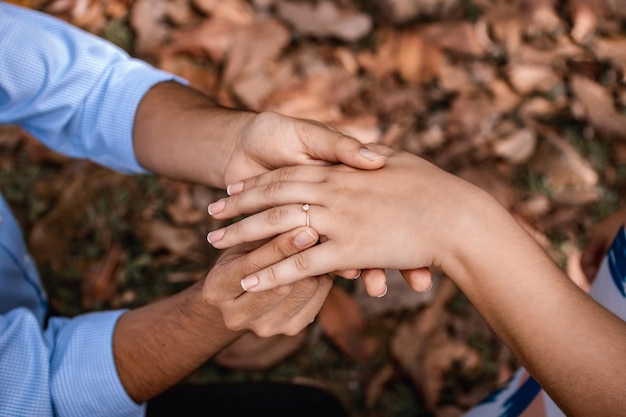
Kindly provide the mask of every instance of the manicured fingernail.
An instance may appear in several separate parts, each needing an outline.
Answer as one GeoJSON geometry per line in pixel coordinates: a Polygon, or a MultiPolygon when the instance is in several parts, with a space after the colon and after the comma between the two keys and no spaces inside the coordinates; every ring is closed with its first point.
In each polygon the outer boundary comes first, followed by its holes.
{"type": "Polygon", "coordinates": [[[388,290],[387,284],[386,286],[385,284],[385,289],[384,293],[381,293],[383,294],[377,296],[378,298],[382,298],[383,297],[387,294],[388,290]]]}
{"type": "Polygon", "coordinates": [[[358,273],[354,278],[353,276],[352,280],[356,280],[360,278],[362,273],[362,270],[360,269],[359,268],[358,273]]]}
{"type": "Polygon", "coordinates": [[[360,154],[367,159],[373,161],[386,158],[386,157],[376,152],[370,150],[366,148],[363,148],[360,150],[360,154]]]}
{"type": "Polygon", "coordinates": [[[225,234],[225,229],[223,228],[211,232],[207,235],[207,239],[209,243],[213,244],[213,243],[217,242],[223,238],[225,234]]]}
{"type": "Polygon", "coordinates": [[[241,285],[244,291],[247,291],[257,286],[259,282],[259,280],[257,276],[256,275],[252,275],[245,278],[241,280],[241,285]]]}
{"type": "Polygon", "coordinates": [[[294,242],[297,247],[305,247],[313,243],[317,240],[317,236],[310,230],[307,229],[297,234],[294,239],[294,242]]]}
{"type": "Polygon", "coordinates": [[[210,215],[214,215],[220,213],[225,207],[226,203],[226,199],[221,199],[213,203],[208,206],[208,211],[210,215]]]}
{"type": "Polygon", "coordinates": [[[228,195],[234,195],[239,193],[243,190],[244,184],[242,181],[227,186],[227,191],[228,195]]]}

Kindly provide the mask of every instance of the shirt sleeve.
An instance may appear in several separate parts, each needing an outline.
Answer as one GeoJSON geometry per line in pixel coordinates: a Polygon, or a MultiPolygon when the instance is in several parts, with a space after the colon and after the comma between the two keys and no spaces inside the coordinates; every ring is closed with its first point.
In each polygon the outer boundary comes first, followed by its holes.
{"type": "Polygon", "coordinates": [[[0,416],[115,417],[139,417],[145,415],[145,404],[136,404],[126,393],[117,374],[112,351],[112,334],[116,323],[123,310],[85,314],[72,319],[64,318],[55,318],[51,320],[46,330],[42,332],[40,325],[30,310],[23,308],[17,308],[0,317],[0,400],[0,416]]]}
{"type": "Polygon", "coordinates": [[[133,148],[132,131],[135,113],[140,101],[147,91],[157,83],[169,80],[185,81],[169,73],[156,69],[145,62],[131,57],[123,50],[96,36],[81,30],[47,14],[0,2],[0,124],[17,124],[51,148],[68,156],[87,159],[123,173],[141,173],[145,171],[136,160],[133,148]]]}

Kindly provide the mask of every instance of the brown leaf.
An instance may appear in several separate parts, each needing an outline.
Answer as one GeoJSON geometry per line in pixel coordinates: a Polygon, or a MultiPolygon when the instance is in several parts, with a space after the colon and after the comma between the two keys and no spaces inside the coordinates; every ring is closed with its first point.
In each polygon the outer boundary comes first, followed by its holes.
{"type": "Polygon", "coordinates": [[[346,355],[357,360],[366,360],[372,357],[378,347],[376,339],[367,335],[365,331],[365,321],[361,311],[358,305],[353,297],[340,287],[334,285],[327,298],[318,315],[317,320],[327,337],[346,355]]]}
{"type": "Polygon", "coordinates": [[[24,138],[24,133],[20,127],[15,125],[0,125],[0,148],[5,149],[11,151],[21,144],[24,138]]]}
{"type": "Polygon", "coordinates": [[[368,380],[367,386],[365,392],[365,402],[368,407],[373,407],[378,401],[383,394],[385,386],[392,378],[396,372],[395,367],[392,363],[386,363],[383,367],[377,371],[375,375],[368,380]]]}
{"type": "Polygon", "coordinates": [[[391,342],[392,355],[411,379],[416,388],[422,395],[429,410],[434,411],[441,397],[441,391],[445,375],[455,361],[461,361],[468,369],[476,366],[480,361],[477,353],[470,349],[466,343],[452,339],[447,333],[445,324],[449,319],[449,314],[445,309],[445,304],[455,295],[458,290],[450,280],[446,279],[442,283],[432,303],[412,320],[401,324],[397,327],[391,342]]]}
{"type": "Polygon", "coordinates": [[[118,244],[114,244],[108,252],[99,260],[88,266],[84,272],[81,281],[81,290],[82,296],[81,301],[83,309],[90,310],[104,304],[109,304],[117,293],[118,289],[118,283],[116,271],[123,254],[122,247],[118,244]]]}
{"type": "Polygon", "coordinates": [[[375,0],[373,2],[377,11],[382,14],[391,22],[397,24],[405,23],[418,18],[434,19],[441,20],[458,16],[462,11],[462,1],[456,0],[375,0]]]}
{"type": "Polygon", "coordinates": [[[588,78],[576,75],[572,75],[570,79],[570,84],[572,91],[579,102],[584,108],[589,122],[593,128],[608,139],[626,139],[626,117],[616,110],[611,92],[604,88],[599,84],[588,78]]]}
{"type": "Polygon", "coordinates": [[[225,367],[241,370],[265,370],[276,365],[299,350],[303,345],[306,340],[307,331],[306,329],[294,336],[278,335],[266,338],[259,337],[255,333],[251,332],[246,333],[230,345],[218,353],[214,358],[215,362],[225,367]]]}
{"type": "Polygon", "coordinates": [[[399,34],[395,31],[382,29],[376,31],[373,35],[375,46],[373,49],[359,50],[357,60],[360,66],[369,74],[377,79],[380,79],[394,73],[397,69],[396,58],[399,34]]]}
{"type": "Polygon", "coordinates": [[[206,207],[200,208],[195,206],[192,196],[192,185],[187,183],[177,182],[171,182],[167,184],[167,203],[165,209],[168,214],[176,224],[180,225],[196,223],[205,218],[207,214],[206,207]]]}
{"type": "Polygon", "coordinates": [[[283,0],[278,5],[278,12],[281,17],[293,26],[300,33],[317,37],[336,37],[347,42],[355,42],[362,38],[370,32],[373,23],[369,15],[356,11],[343,11],[338,8],[335,3],[329,0],[321,0],[315,6],[309,3],[285,1],[283,0]]]}
{"type": "Polygon", "coordinates": [[[216,88],[218,75],[216,69],[206,65],[201,65],[191,55],[180,55],[162,54],[158,59],[156,66],[163,70],[177,75],[188,81],[190,86],[204,93],[209,96],[213,95],[216,88]]]}
{"type": "Polygon", "coordinates": [[[381,298],[371,297],[366,293],[364,285],[357,285],[354,296],[363,314],[366,318],[377,317],[390,313],[404,311],[414,311],[426,304],[430,303],[436,293],[436,288],[439,286],[440,274],[435,271],[433,273],[433,290],[421,293],[411,290],[407,283],[398,270],[386,270],[387,280],[387,294],[381,298]]]}
{"type": "Polygon", "coordinates": [[[515,165],[522,164],[528,161],[535,151],[537,144],[537,137],[536,132],[530,129],[519,129],[508,135],[501,138],[493,145],[494,151],[496,155],[515,165]]]}
{"type": "Polygon", "coordinates": [[[162,60],[171,55],[187,54],[195,58],[209,58],[214,62],[218,64],[222,63],[227,53],[231,48],[233,41],[234,34],[241,26],[227,20],[213,19],[207,19],[202,21],[199,25],[191,29],[172,31],[171,38],[171,42],[161,48],[158,53],[162,60]]]}
{"type": "Polygon", "coordinates": [[[253,23],[239,29],[234,35],[227,59],[222,81],[227,85],[232,84],[237,78],[249,76],[263,69],[266,64],[277,59],[288,43],[290,34],[286,28],[275,19],[268,18],[253,23]]]}
{"type": "Polygon", "coordinates": [[[103,2],[96,0],[55,0],[44,7],[45,12],[56,16],[69,22],[74,25],[92,33],[99,34],[105,26],[107,21],[104,15],[104,11],[103,2]]]}
{"type": "Polygon", "coordinates": [[[510,209],[517,199],[516,189],[511,186],[511,181],[506,179],[503,174],[496,172],[493,168],[487,167],[469,167],[457,173],[459,176],[483,189],[493,196],[503,207],[510,209]]]}
{"type": "Polygon", "coordinates": [[[61,268],[70,246],[71,241],[81,229],[80,221],[80,213],[93,202],[94,196],[105,187],[120,186],[129,179],[122,175],[86,162],[78,161],[69,166],[68,171],[58,178],[61,189],[61,194],[50,210],[33,225],[28,236],[29,246],[38,262],[46,263],[55,271],[61,268]]]}
{"type": "Polygon", "coordinates": [[[433,78],[437,73],[435,68],[439,62],[443,57],[440,50],[432,45],[425,42],[418,31],[411,30],[401,32],[396,53],[397,67],[398,72],[403,79],[411,84],[420,84],[433,78]]]}
{"type": "Polygon", "coordinates": [[[169,36],[171,29],[167,23],[165,18],[169,9],[169,2],[166,0],[136,0],[133,4],[129,17],[129,22],[135,33],[134,51],[139,57],[149,56],[158,52],[159,47],[163,45],[169,36]]]}
{"type": "Polygon", "coordinates": [[[161,250],[167,250],[178,257],[186,259],[197,259],[198,251],[203,240],[197,231],[187,228],[176,227],[158,219],[151,219],[139,225],[136,233],[147,251],[154,252],[161,250]]]}
{"type": "Polygon", "coordinates": [[[525,95],[535,92],[546,94],[563,87],[563,82],[561,77],[549,66],[544,65],[516,63],[510,65],[507,70],[507,76],[515,90],[519,93],[525,95]]]}
{"type": "Polygon", "coordinates": [[[604,6],[605,2],[601,0],[571,0],[568,2],[571,10],[573,25],[571,32],[571,37],[577,42],[581,44],[587,44],[592,41],[597,29],[599,20],[601,19],[606,11],[604,6]]]}
{"type": "Polygon", "coordinates": [[[543,175],[549,186],[553,187],[558,190],[568,187],[591,188],[596,186],[598,182],[598,174],[594,169],[590,162],[584,158],[564,139],[558,133],[551,129],[538,125],[536,128],[543,137],[539,144],[537,151],[533,157],[529,162],[529,168],[539,175],[543,175]]]}
{"type": "Polygon", "coordinates": [[[341,105],[357,94],[361,87],[359,80],[338,68],[329,68],[325,71],[318,71],[300,82],[290,83],[276,90],[264,103],[264,109],[278,112],[297,117],[317,120],[327,123],[331,123],[342,119],[342,112],[341,105]]]}
{"type": "Polygon", "coordinates": [[[201,10],[215,19],[221,21],[227,21],[239,26],[247,25],[253,23],[257,16],[257,15],[253,7],[244,0],[231,0],[227,1],[219,0],[193,0],[192,3],[201,10]]]}

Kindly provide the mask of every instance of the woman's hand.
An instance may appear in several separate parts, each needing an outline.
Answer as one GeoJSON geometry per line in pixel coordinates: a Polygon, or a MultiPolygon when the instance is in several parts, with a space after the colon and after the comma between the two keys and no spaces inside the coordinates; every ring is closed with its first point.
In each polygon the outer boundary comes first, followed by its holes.
{"type": "Polygon", "coordinates": [[[457,244],[467,243],[479,233],[471,221],[477,213],[483,214],[483,207],[474,207],[485,202],[487,207],[497,204],[482,190],[412,154],[393,150],[379,145],[372,149],[387,156],[386,164],[382,169],[368,171],[358,170],[345,166],[302,166],[279,169],[249,180],[234,184],[230,187],[231,197],[212,203],[208,210],[216,219],[227,219],[245,214],[258,213],[208,235],[208,240],[218,249],[277,235],[307,223],[320,234],[320,244],[248,276],[242,282],[248,291],[261,291],[298,280],[306,276],[356,268],[376,270],[371,274],[364,273],[363,279],[370,295],[381,295],[385,290],[384,278],[375,271],[385,268],[402,270],[412,288],[421,292],[431,285],[429,266],[445,266],[448,257],[456,254],[457,244]],[[309,205],[308,213],[302,209],[305,203],[309,205]]]}

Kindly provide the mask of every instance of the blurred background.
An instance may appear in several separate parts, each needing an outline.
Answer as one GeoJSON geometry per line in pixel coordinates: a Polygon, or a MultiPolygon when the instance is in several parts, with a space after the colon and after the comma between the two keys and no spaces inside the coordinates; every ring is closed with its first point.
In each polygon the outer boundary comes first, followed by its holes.
{"type": "MultiPolygon", "coordinates": [[[[626,0],[227,0],[25,0],[12,2],[49,13],[119,45],[132,55],[181,76],[221,105],[258,111],[273,111],[324,122],[366,142],[378,142],[412,152],[488,190],[512,213],[571,279],[584,288],[585,282],[579,261],[588,228],[622,204],[626,182],[626,36],[626,0]]],[[[190,382],[278,380],[325,386],[338,396],[355,417],[456,417],[485,397],[519,367],[516,360],[447,277],[434,270],[437,285],[426,294],[414,294],[396,272],[388,270],[389,292],[383,299],[367,297],[361,282],[338,279],[316,321],[298,335],[262,339],[248,333],[188,378],[190,382]]],[[[179,290],[204,277],[218,253],[205,240],[206,233],[222,225],[207,216],[206,205],[224,195],[220,190],[148,176],[126,177],[84,161],[72,160],[51,152],[17,128],[3,125],[0,129],[0,186],[22,226],[55,310],[65,317],[92,310],[137,307],[179,290]]]]}

